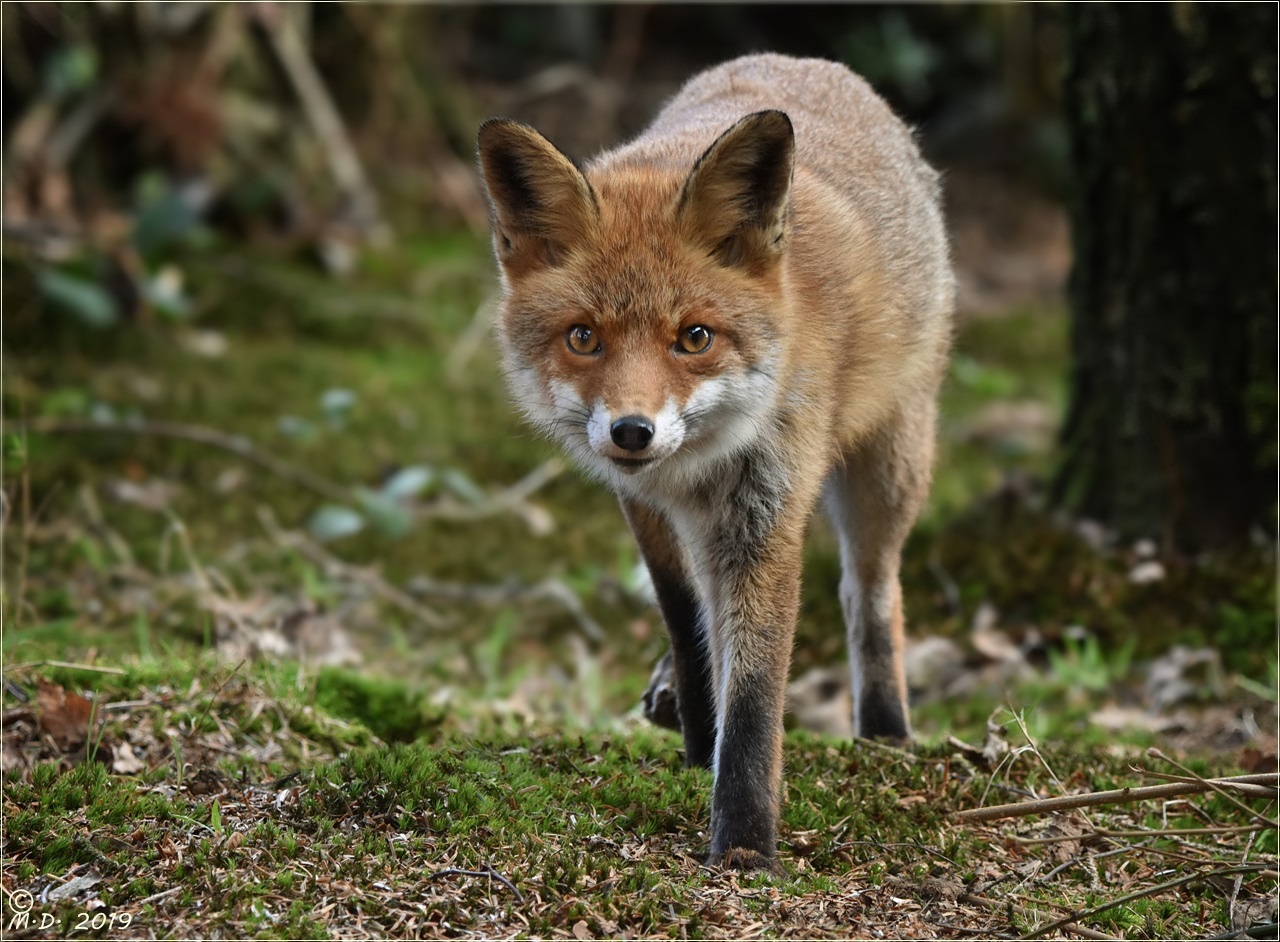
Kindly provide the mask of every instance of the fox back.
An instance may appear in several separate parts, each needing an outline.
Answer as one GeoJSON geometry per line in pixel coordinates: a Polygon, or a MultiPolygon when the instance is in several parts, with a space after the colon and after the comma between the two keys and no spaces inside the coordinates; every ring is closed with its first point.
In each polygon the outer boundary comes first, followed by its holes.
{"type": "Polygon", "coordinates": [[[717,769],[711,856],[756,865],[772,862],[781,707],[798,599],[800,542],[814,505],[824,497],[840,535],[846,577],[841,586],[853,658],[859,731],[866,735],[907,736],[898,561],[900,546],[927,490],[932,456],[935,401],[949,341],[954,289],[940,209],[937,175],[921,158],[910,133],[861,78],[835,63],[759,54],[727,63],[693,78],[638,138],[579,166],[530,127],[492,118],[479,131],[479,160],[493,210],[494,245],[504,288],[497,329],[512,397],[529,419],[617,492],[653,577],[672,639],[687,758],[717,769]]]}

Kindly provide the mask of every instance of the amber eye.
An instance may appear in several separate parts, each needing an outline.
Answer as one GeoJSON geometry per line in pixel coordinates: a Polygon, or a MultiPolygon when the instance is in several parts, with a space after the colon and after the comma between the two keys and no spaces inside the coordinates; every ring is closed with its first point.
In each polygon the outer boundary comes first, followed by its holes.
{"type": "Polygon", "coordinates": [[[710,346],[714,335],[710,329],[701,325],[694,325],[683,329],[680,333],[677,346],[680,351],[692,354],[704,353],[710,346]]]}
{"type": "Polygon", "coordinates": [[[601,350],[602,346],[593,330],[585,325],[580,324],[570,327],[566,335],[567,346],[574,352],[582,355],[589,355],[597,353],[601,350]]]}

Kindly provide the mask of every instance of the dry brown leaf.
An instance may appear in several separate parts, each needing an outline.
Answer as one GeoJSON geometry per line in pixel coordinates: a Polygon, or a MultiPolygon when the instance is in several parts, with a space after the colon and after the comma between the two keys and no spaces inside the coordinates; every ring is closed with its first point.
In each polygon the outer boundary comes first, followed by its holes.
{"type": "Polygon", "coordinates": [[[38,682],[37,704],[41,730],[53,740],[63,751],[72,751],[87,740],[93,712],[93,703],[77,693],[68,693],[59,685],[51,683],[41,678],[38,682]]]}
{"type": "Polygon", "coordinates": [[[1275,744],[1268,744],[1265,748],[1247,747],[1241,750],[1236,760],[1236,764],[1247,772],[1264,773],[1280,771],[1280,763],[1277,756],[1277,750],[1275,744]]]}

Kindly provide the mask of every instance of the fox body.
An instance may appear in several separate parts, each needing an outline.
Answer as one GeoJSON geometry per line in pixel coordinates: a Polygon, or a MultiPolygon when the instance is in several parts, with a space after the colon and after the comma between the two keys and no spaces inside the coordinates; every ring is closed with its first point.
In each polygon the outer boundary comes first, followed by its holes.
{"type": "Polygon", "coordinates": [[[530,127],[492,118],[479,129],[479,159],[493,211],[494,243],[504,289],[497,331],[513,398],[526,416],[617,493],[650,573],[668,629],[687,764],[712,767],[711,861],[744,869],[775,868],[784,697],[799,602],[803,538],[812,512],[823,502],[839,536],[843,573],[840,589],[853,671],[855,728],[862,736],[910,737],[902,661],[903,619],[898,573],[902,545],[925,497],[931,473],[937,393],[950,340],[954,290],[935,174],[922,159],[909,131],[862,79],[836,63],[758,54],[726,63],[691,79],[638,138],[579,167],[530,127]]]}

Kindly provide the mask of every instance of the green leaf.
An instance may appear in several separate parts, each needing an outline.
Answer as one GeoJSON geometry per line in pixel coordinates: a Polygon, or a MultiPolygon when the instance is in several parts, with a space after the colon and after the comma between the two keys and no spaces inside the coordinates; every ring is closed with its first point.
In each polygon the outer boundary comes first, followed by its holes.
{"type": "Polygon", "coordinates": [[[402,537],[411,530],[413,522],[412,514],[401,504],[381,493],[359,487],[355,493],[361,509],[376,528],[383,534],[390,537],[402,537]]]}
{"type": "Polygon", "coordinates": [[[52,304],[77,318],[81,323],[94,327],[102,328],[114,325],[119,319],[119,311],[114,298],[100,285],[94,281],[51,268],[45,268],[38,273],[38,284],[42,296],[52,304]]]}
{"type": "Polygon", "coordinates": [[[149,301],[159,312],[173,319],[183,319],[190,313],[190,302],[183,289],[183,281],[181,271],[171,264],[161,268],[145,281],[144,290],[149,301]]]}
{"type": "Polygon", "coordinates": [[[433,469],[423,466],[409,466],[396,471],[381,487],[381,494],[390,499],[399,501],[419,496],[436,481],[436,474],[433,469]]]}
{"type": "Polygon", "coordinates": [[[487,500],[487,494],[462,471],[455,469],[447,469],[442,476],[442,483],[448,489],[471,504],[481,504],[487,500]]]}
{"type": "Polygon", "coordinates": [[[45,92],[55,99],[61,100],[87,89],[94,81],[97,75],[97,60],[94,50],[87,46],[68,46],[57,50],[47,61],[44,77],[45,92]]]}
{"type": "Polygon", "coordinates": [[[139,194],[133,238],[134,244],[145,259],[152,260],[165,248],[190,241],[199,232],[201,221],[200,210],[188,197],[162,177],[148,174],[138,185],[139,194]]]}
{"type": "Polygon", "coordinates": [[[1011,373],[1002,369],[986,365],[971,357],[958,353],[952,359],[952,374],[960,385],[982,395],[994,398],[1007,397],[1013,394],[1017,388],[1017,378],[1011,373]]]}
{"type": "Polygon", "coordinates": [[[347,507],[339,505],[325,505],[318,509],[311,517],[308,523],[308,529],[316,538],[324,542],[330,541],[355,534],[364,528],[365,520],[361,514],[347,507]]]}

